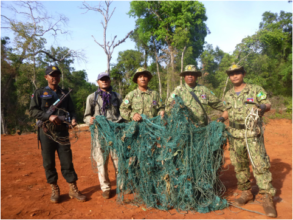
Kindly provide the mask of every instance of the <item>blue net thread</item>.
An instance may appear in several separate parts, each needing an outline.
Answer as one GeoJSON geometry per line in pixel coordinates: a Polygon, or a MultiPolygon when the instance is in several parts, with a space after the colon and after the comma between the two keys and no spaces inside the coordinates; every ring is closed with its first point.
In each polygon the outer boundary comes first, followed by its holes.
{"type": "Polygon", "coordinates": [[[202,213],[223,209],[228,206],[227,200],[221,197],[225,191],[225,187],[219,178],[220,171],[223,164],[223,147],[226,143],[227,135],[224,124],[213,121],[208,126],[200,127],[193,123],[189,120],[191,112],[185,107],[180,97],[175,97],[175,103],[171,111],[170,117],[166,115],[164,119],[159,116],[149,119],[144,114],[142,122],[116,123],[109,121],[103,116],[96,116],[94,123],[90,128],[93,140],[97,131],[99,132],[99,141],[104,152],[105,160],[110,150],[115,150],[118,156],[118,167],[117,186],[118,200],[123,202],[124,196],[122,192],[127,189],[131,189],[135,193],[135,198],[131,203],[138,204],[144,204],[148,207],[152,207],[162,210],[168,210],[174,208],[178,211],[196,211],[202,213]]]}

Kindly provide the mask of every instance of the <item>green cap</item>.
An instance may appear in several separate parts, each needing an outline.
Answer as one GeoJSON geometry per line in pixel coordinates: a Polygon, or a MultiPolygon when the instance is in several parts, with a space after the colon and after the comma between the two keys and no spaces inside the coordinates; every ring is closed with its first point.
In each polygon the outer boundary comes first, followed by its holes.
{"type": "Polygon", "coordinates": [[[142,67],[139,67],[136,71],[133,77],[133,82],[137,83],[137,79],[140,74],[143,73],[149,74],[148,75],[149,79],[153,78],[152,77],[152,75],[146,68],[142,67]]]}
{"type": "Polygon", "coordinates": [[[233,65],[229,67],[227,71],[226,69],[226,73],[228,74],[232,72],[235,72],[240,71],[245,73],[245,71],[243,67],[239,65],[234,63],[235,64],[231,64],[233,65]]]}
{"type": "Polygon", "coordinates": [[[202,75],[201,71],[197,70],[195,66],[196,65],[187,65],[184,70],[184,71],[180,73],[180,76],[183,76],[187,73],[193,73],[197,75],[197,76],[201,76],[202,75]]]}

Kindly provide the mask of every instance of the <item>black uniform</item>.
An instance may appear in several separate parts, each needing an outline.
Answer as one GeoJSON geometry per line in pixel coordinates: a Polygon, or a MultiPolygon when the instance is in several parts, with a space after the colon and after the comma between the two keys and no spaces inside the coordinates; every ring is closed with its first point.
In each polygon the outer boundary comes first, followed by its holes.
{"type": "MultiPolygon", "coordinates": [[[[72,161],[72,153],[70,145],[62,145],[52,140],[47,136],[44,133],[42,129],[39,129],[39,132],[42,150],[43,164],[45,171],[47,182],[51,184],[57,182],[58,176],[55,166],[55,151],[57,150],[58,155],[60,160],[62,174],[68,183],[76,182],[77,178],[77,174],[75,172],[72,161]]],[[[36,90],[32,96],[29,110],[31,117],[33,117],[44,122],[49,120],[50,115],[46,113],[49,107],[64,94],[68,93],[59,87],[56,92],[55,92],[47,86],[47,87],[36,90]]],[[[68,95],[58,107],[59,108],[63,109],[69,113],[71,119],[75,119],[75,112],[72,100],[68,95]]],[[[55,126],[56,134],[60,137],[64,137],[68,136],[68,130],[65,123],[63,123],[59,126],[55,126]]],[[[53,114],[55,115],[62,116],[66,114],[65,112],[56,110],[53,114]]]]}

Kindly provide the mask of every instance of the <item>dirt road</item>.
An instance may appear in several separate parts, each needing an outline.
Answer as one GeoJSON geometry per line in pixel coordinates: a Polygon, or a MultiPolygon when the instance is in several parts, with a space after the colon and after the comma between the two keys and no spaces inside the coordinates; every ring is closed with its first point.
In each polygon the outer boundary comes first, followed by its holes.
{"type": "MultiPolygon", "coordinates": [[[[84,218],[88,219],[95,218],[112,218],[142,219],[146,218],[189,219],[216,219],[220,218],[239,219],[265,219],[265,216],[231,207],[224,210],[204,214],[196,213],[178,213],[175,209],[168,212],[152,209],[148,210],[143,207],[137,207],[129,204],[125,205],[119,205],[116,201],[117,195],[115,194],[116,186],[113,166],[111,162],[109,167],[110,171],[109,175],[112,182],[112,197],[108,200],[102,199],[98,178],[91,168],[90,153],[90,132],[82,132],[78,141],[72,145],[73,159],[76,171],[79,179],[77,183],[81,192],[87,195],[88,201],[81,203],[68,197],[68,185],[61,174],[59,160],[56,155],[56,164],[59,177],[58,183],[61,191],[61,203],[57,204],[51,204],[49,200],[51,192],[49,186],[46,182],[42,161],[40,149],[37,149],[37,141],[36,134],[13,135],[1,136],[2,140],[1,149],[1,218],[24,218],[47,219],[56,218],[61,219],[84,218]]],[[[271,163],[271,171],[273,175],[273,185],[277,189],[277,193],[274,199],[278,214],[278,218],[283,219],[292,219],[292,120],[279,119],[277,120],[270,120],[266,126],[265,137],[265,144],[271,163]]],[[[240,192],[236,187],[236,180],[234,171],[229,159],[229,151],[225,150],[225,164],[224,166],[227,171],[223,172],[221,178],[227,190],[224,196],[229,200],[234,199],[240,192]]],[[[248,204],[242,207],[248,209],[264,213],[259,202],[261,200],[257,194],[255,204],[248,204]]],[[[251,178],[254,194],[258,191],[255,181],[251,173],[251,178]]]]}

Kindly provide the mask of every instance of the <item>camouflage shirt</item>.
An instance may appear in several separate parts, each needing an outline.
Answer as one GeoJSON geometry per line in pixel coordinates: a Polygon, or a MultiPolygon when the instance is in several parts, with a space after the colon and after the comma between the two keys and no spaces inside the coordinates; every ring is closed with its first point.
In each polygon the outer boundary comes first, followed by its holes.
{"type": "Polygon", "coordinates": [[[164,110],[164,104],[163,106],[162,101],[159,97],[159,94],[155,91],[153,91],[149,89],[145,92],[142,91],[138,88],[128,93],[122,102],[122,103],[120,107],[120,113],[123,118],[127,120],[132,120],[133,116],[137,113],[139,114],[143,114],[150,118],[157,116],[160,111],[164,110]]]}
{"type": "Polygon", "coordinates": [[[206,106],[208,105],[213,108],[219,110],[223,112],[225,108],[224,104],[217,98],[213,92],[204,86],[199,84],[196,84],[195,88],[190,88],[185,82],[185,85],[176,87],[167,101],[166,107],[166,111],[170,112],[171,108],[173,99],[176,95],[182,98],[182,99],[184,103],[190,111],[192,116],[190,119],[193,123],[197,123],[198,125],[203,126],[205,125],[205,115],[203,110],[196,100],[193,97],[190,93],[191,90],[195,93],[202,105],[205,109],[206,111],[206,106]]]}
{"type": "MultiPolygon", "coordinates": [[[[267,94],[263,88],[257,85],[247,84],[246,85],[239,95],[235,94],[234,87],[225,94],[224,102],[226,102],[226,108],[228,112],[229,121],[232,122],[239,124],[243,124],[245,123],[245,119],[249,113],[252,107],[256,107],[253,105],[243,103],[246,101],[254,102],[260,104],[270,104],[269,100],[267,98],[267,94]]],[[[229,131],[235,138],[245,138],[245,131],[244,129],[240,129],[232,128],[230,126],[229,131]]],[[[258,135],[254,132],[248,131],[247,133],[247,137],[253,137],[258,135]]]]}

